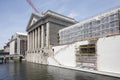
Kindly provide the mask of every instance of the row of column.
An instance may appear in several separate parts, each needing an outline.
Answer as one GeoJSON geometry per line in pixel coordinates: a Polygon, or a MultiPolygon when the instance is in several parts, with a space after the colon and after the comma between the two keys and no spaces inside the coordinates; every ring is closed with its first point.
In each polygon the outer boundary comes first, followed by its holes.
{"type": "Polygon", "coordinates": [[[49,30],[50,26],[49,28],[49,23],[46,23],[46,25],[42,25],[40,26],[28,33],[28,50],[34,50],[32,49],[42,48],[46,46],[49,46],[49,30]]]}

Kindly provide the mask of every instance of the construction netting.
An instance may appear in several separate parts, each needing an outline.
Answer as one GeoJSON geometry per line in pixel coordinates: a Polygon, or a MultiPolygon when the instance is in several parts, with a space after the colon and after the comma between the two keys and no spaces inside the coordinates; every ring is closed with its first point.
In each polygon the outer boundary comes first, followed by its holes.
{"type": "Polygon", "coordinates": [[[119,11],[113,13],[111,13],[107,15],[101,16],[100,16],[96,19],[91,20],[83,24],[80,24],[73,27],[72,28],[64,29],[63,30],[59,32],[59,38],[60,36],[59,40],[60,44],[64,44],[69,43],[80,40],[86,40],[92,38],[97,38],[106,36],[110,35],[114,35],[119,33],[120,26],[119,25],[119,21],[120,23],[119,18],[119,11]]]}

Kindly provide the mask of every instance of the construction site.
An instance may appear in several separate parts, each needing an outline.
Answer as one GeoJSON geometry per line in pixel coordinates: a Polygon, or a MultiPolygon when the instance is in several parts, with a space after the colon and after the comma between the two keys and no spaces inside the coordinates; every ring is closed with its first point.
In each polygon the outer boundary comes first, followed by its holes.
{"type": "MultiPolygon", "coordinates": [[[[77,45],[79,46],[74,45],[75,47],[74,46],[74,51],[73,55],[75,52],[76,60],[75,58],[76,63],[76,67],[83,68],[98,70],[99,70],[98,67],[98,60],[97,60],[99,56],[98,55],[98,50],[99,52],[98,47],[99,47],[98,44],[99,39],[103,38],[106,39],[110,37],[115,36],[120,34],[120,11],[119,13],[120,8],[115,8],[115,9],[105,12],[99,15],[95,16],[91,18],[80,22],[76,24],[63,29],[59,30],[59,39],[60,45],[66,45],[66,44],[70,46],[72,44],[76,44],[76,42],[80,42],[81,43],[85,41],[88,41],[87,44],[81,45],[77,45]]],[[[110,53],[108,56],[111,55],[110,53]]],[[[111,49],[110,47],[109,49],[111,49]]],[[[117,47],[117,44],[116,45],[117,47]]]]}
{"type": "MultiPolygon", "coordinates": [[[[119,70],[120,65],[117,63],[119,59],[120,54],[118,53],[120,52],[118,43],[120,43],[120,8],[118,7],[108,11],[92,17],[83,21],[78,22],[72,18],[62,15],[50,10],[44,13],[33,13],[31,16],[27,26],[26,30],[28,34],[28,47],[26,55],[26,61],[42,64],[56,66],[61,67],[75,67],[73,68],[92,70],[99,71],[115,73],[119,73],[120,75],[120,68],[119,70]]],[[[29,2],[31,6],[32,3],[29,2]]],[[[35,8],[36,12],[39,12],[36,10],[35,8]]],[[[34,8],[33,4],[32,7],[34,8]]]]}
{"type": "Polygon", "coordinates": [[[25,0],[21,1],[19,0],[11,1],[1,1],[0,9],[4,11],[1,12],[1,24],[0,24],[2,32],[0,37],[1,39],[0,44],[7,38],[8,42],[2,45],[6,45],[0,50],[0,72],[0,80],[120,80],[120,63],[119,65],[120,57],[120,6],[113,8],[110,7],[116,6],[120,1],[116,1],[112,0],[108,1],[84,1],[62,0],[58,1],[54,0],[49,1],[45,0],[25,0]],[[116,5],[113,4],[111,5],[112,2],[116,3],[116,5]],[[105,10],[109,8],[112,9],[105,10]],[[32,4],[35,3],[36,5],[32,4]],[[8,38],[9,35],[9,40],[8,38]]]}
{"type": "Polygon", "coordinates": [[[60,44],[64,44],[73,42],[83,40],[87,40],[93,38],[99,38],[112,35],[119,34],[119,22],[120,22],[119,20],[120,12],[118,8],[113,10],[112,10],[101,14],[97,16],[91,18],[80,22],[76,24],[60,30],[59,32],[60,40],[60,44]]]}
{"type": "MultiPolygon", "coordinates": [[[[116,8],[109,11],[105,12],[101,14],[86,20],[80,22],[76,24],[63,29],[59,30],[59,39],[60,45],[52,48],[55,50],[54,55],[58,62],[62,64],[62,65],[76,67],[76,68],[93,70],[110,72],[117,73],[119,73],[120,71],[119,67],[120,67],[117,62],[120,59],[116,56],[120,56],[119,54],[119,50],[120,51],[118,47],[119,47],[118,43],[120,43],[119,37],[120,31],[120,11],[119,13],[120,8],[116,8]],[[114,62],[114,66],[113,64],[114,62]]],[[[54,65],[56,64],[51,64],[54,65]]]]}

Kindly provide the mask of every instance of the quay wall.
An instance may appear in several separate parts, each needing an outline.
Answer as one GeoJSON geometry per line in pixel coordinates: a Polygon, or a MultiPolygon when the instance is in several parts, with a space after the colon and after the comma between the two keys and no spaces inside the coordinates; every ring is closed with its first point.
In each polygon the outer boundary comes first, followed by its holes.
{"type": "MultiPolygon", "coordinates": [[[[120,58],[120,35],[116,35],[118,36],[113,36],[109,37],[99,38],[96,44],[96,54],[97,58],[96,62],[97,70],[100,71],[113,73],[117,73],[120,74],[120,62],[119,64],[120,58]]],[[[58,46],[53,47],[54,51],[54,56],[57,61],[54,60],[50,57],[49,56],[47,60],[48,64],[48,65],[61,66],[57,63],[59,63],[64,66],[76,67],[76,63],[75,50],[76,45],[77,47],[81,45],[84,45],[90,43],[87,41],[83,41],[81,42],[77,42],[73,44],[68,45],[64,45],[58,46]],[[68,47],[65,47],[66,46],[68,47]],[[62,51],[59,51],[60,50],[62,51]]]]}
{"type": "MultiPolygon", "coordinates": [[[[96,63],[97,67],[97,71],[107,72],[120,74],[120,62],[119,64],[120,58],[120,35],[116,35],[116,36],[107,37],[101,38],[99,38],[96,44],[96,54],[97,58],[96,63]]],[[[40,52],[41,53],[30,53],[26,55],[26,60],[30,62],[42,64],[45,64],[55,66],[59,66],[57,67],[63,66],[67,66],[76,68],[76,61],[75,48],[81,45],[85,45],[90,43],[87,41],[82,41],[80,42],[76,42],[72,44],[67,45],[63,45],[57,46],[52,47],[53,51],[52,55],[44,56],[44,53],[40,52]]]]}

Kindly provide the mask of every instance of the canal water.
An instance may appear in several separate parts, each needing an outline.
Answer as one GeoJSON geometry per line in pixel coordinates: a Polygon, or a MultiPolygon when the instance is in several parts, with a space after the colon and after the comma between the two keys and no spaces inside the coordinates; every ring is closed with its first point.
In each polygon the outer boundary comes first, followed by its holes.
{"type": "Polygon", "coordinates": [[[20,62],[10,62],[6,64],[0,64],[0,80],[120,80],[120,78],[117,78],[105,76],[95,74],[87,73],[79,71],[72,70],[68,69],[60,68],[51,66],[47,66],[38,64],[31,63],[23,61],[24,62],[18,63],[20,62]]]}

